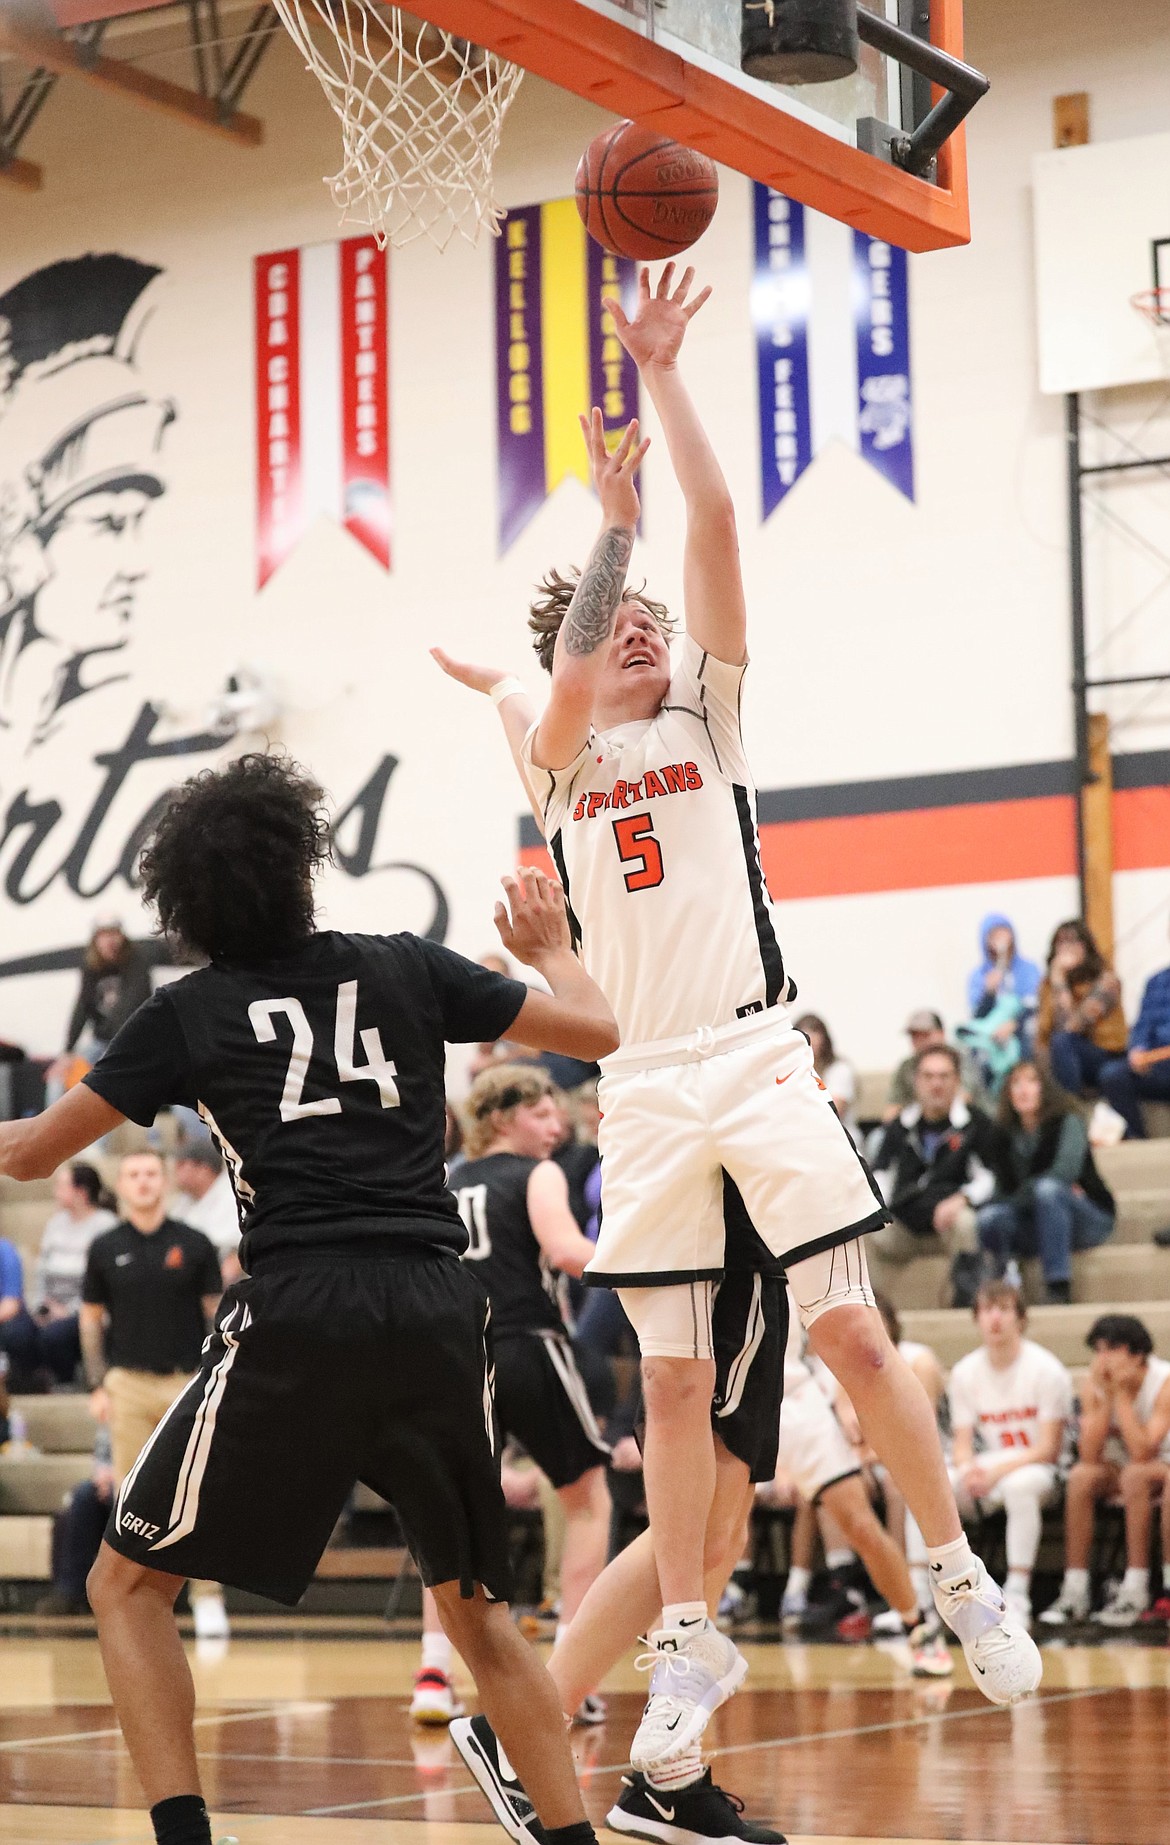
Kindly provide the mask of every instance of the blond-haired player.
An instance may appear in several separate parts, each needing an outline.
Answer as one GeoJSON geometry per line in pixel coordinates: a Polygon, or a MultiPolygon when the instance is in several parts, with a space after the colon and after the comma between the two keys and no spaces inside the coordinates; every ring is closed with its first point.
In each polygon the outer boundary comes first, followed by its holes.
{"type": "MultiPolygon", "coordinates": [[[[754,794],[739,722],[747,654],[745,605],[731,495],[677,366],[686,329],[709,291],[691,298],[692,270],[677,284],[669,264],[654,291],[644,271],[634,318],[607,304],[657,412],[686,508],[684,637],[674,660],[654,608],[623,593],[639,509],[634,476],[645,449],[633,425],[611,456],[597,411],[585,429],[603,516],[600,533],[555,634],[549,703],[520,747],[525,781],[561,875],[584,961],[612,1002],[623,1048],[606,1062],[602,1084],[603,1228],[587,1280],[617,1288],[641,1343],[647,1416],[645,1476],[663,1612],[652,1638],[651,1695],[630,1756],[639,1769],[694,1753],[709,1715],[740,1683],[747,1665],[708,1619],[703,1594],[703,1540],[717,1474],[710,1414],[714,1377],[710,1321],[716,1286],[732,1260],[722,1210],[723,1171],[734,1177],[759,1240],[785,1267],[812,1346],[847,1389],[868,1439],[901,1489],[927,1539],[936,1605],[962,1641],[980,1688],[995,1702],[1010,1702],[1039,1684],[1040,1655],[964,1538],[928,1400],[890,1343],[873,1304],[862,1238],[886,1220],[883,1204],[815,1074],[808,1042],[793,1029],[786,1005],[792,994],[760,865],[754,794]]],[[[518,688],[449,662],[455,676],[503,700],[518,688]]]]}

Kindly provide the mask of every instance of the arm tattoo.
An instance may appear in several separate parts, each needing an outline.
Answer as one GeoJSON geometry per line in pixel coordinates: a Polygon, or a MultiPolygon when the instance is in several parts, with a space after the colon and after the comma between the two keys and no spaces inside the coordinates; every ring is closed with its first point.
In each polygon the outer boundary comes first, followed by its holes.
{"type": "Polygon", "coordinates": [[[610,638],[617,609],[620,604],[633,543],[633,531],[612,526],[603,532],[595,545],[569,605],[564,624],[565,650],[570,655],[589,655],[610,638]]]}

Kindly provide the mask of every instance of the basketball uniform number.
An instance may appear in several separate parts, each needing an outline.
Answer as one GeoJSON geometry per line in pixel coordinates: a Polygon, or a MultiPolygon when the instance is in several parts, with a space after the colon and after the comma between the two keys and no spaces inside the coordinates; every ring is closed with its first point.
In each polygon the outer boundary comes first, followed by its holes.
{"type": "MultiPolygon", "coordinates": [[[[301,1099],[314,1049],[314,1034],[300,999],[289,997],[268,1001],[253,1001],[248,1016],[257,1042],[264,1044],[276,1041],[275,1017],[282,1014],[292,1027],[293,1044],[280,1105],[281,1119],[286,1122],[341,1113],[342,1103],[338,1096],[327,1096],[308,1103],[301,1099]]],[[[382,1108],[400,1107],[395,1064],[386,1059],[377,1027],[365,1028],[360,1035],[365,1063],[356,1062],[357,1037],[356,1020],[357,980],[338,985],[333,1053],[340,1082],[373,1081],[378,1087],[382,1108]]]]}
{"type": "Polygon", "coordinates": [[[485,1259],[491,1255],[492,1246],[487,1217],[487,1185],[463,1188],[456,1193],[457,1208],[469,1236],[469,1246],[462,1259],[475,1261],[485,1259]]]}
{"type": "Polygon", "coordinates": [[[653,831],[652,817],[647,814],[623,816],[612,823],[619,856],[623,864],[636,864],[636,868],[625,873],[624,880],[627,891],[632,893],[662,885],[664,872],[661,850],[653,831]]]}

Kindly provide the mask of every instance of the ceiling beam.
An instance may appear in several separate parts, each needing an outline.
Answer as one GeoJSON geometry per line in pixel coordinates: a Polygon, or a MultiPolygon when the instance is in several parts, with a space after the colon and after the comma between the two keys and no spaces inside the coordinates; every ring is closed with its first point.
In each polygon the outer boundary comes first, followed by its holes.
{"type": "Polygon", "coordinates": [[[59,35],[19,26],[0,10],[0,51],[7,51],[31,67],[51,70],[62,76],[75,77],[87,83],[222,136],[244,146],[258,146],[264,135],[260,119],[238,112],[224,118],[215,101],[139,69],[130,63],[85,53],[82,47],[59,35]]]}

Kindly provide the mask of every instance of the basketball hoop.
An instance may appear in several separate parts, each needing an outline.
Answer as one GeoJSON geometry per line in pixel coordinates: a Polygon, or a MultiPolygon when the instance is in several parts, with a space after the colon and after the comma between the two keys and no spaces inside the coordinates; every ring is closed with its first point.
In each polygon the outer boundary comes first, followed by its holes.
{"type": "Polygon", "coordinates": [[[1163,368],[1170,373],[1170,287],[1163,286],[1140,292],[1131,297],[1131,306],[1147,320],[1151,326],[1163,368]]]}
{"type": "Polygon", "coordinates": [[[344,161],[339,173],[326,181],[344,221],[369,226],[382,248],[388,242],[397,247],[425,234],[442,250],[456,231],[474,244],[484,226],[497,236],[503,213],[492,193],[492,168],[505,115],[524,72],[516,65],[392,6],[376,12],[370,0],[273,0],[278,13],[342,125],[344,161]]]}

